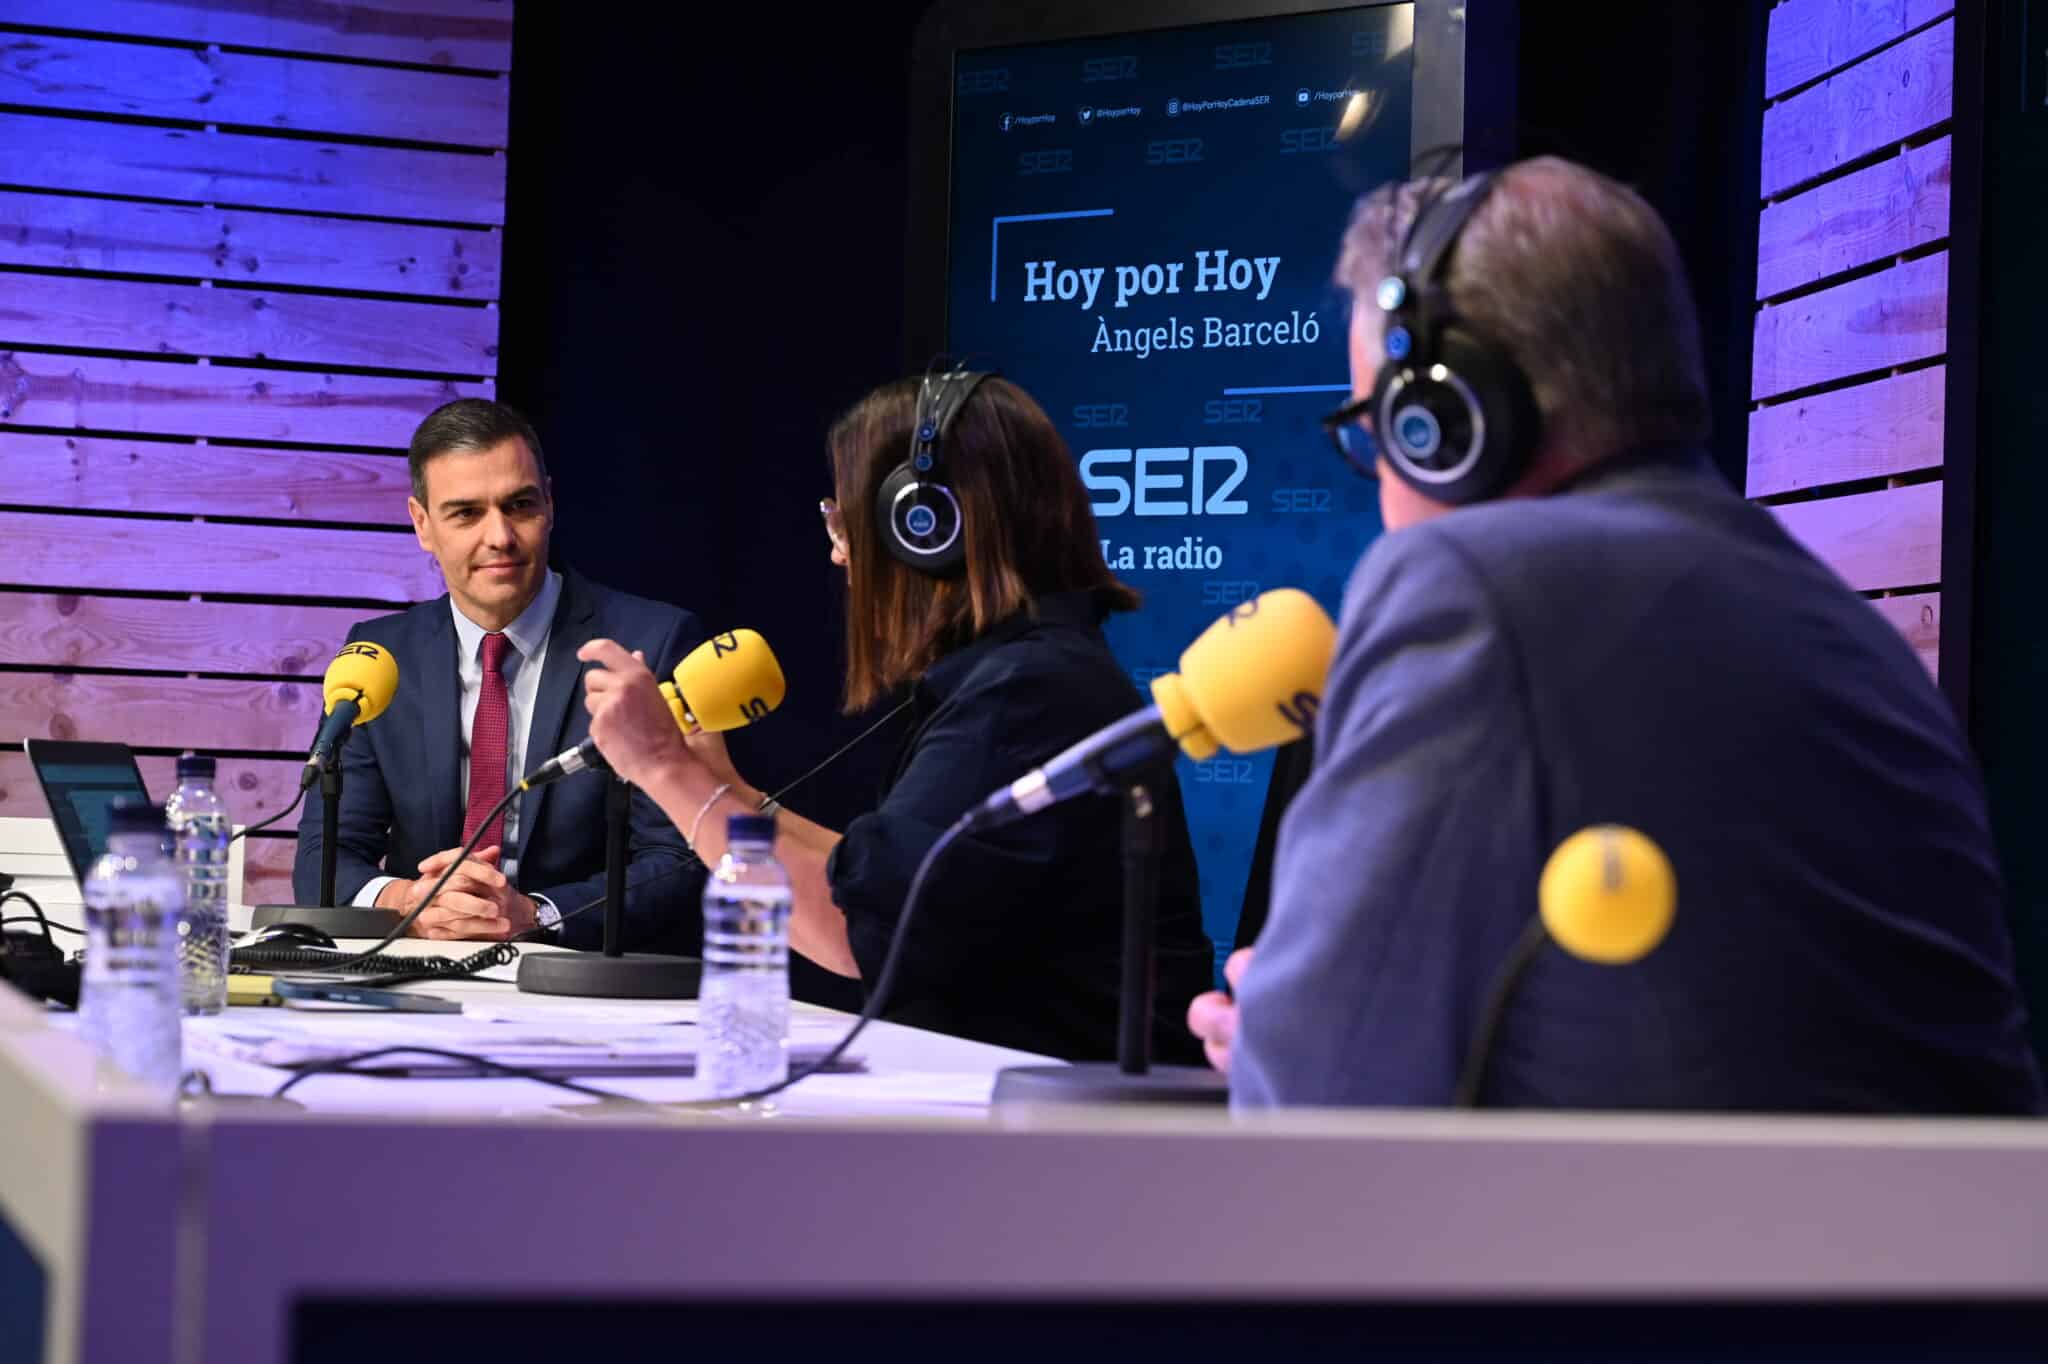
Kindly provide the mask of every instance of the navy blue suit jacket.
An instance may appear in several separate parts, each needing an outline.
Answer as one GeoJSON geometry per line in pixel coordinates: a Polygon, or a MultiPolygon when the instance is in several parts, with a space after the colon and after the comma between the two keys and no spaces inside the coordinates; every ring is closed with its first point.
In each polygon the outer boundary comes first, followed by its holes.
{"type": "Polygon", "coordinates": [[[1483,1103],[1551,1107],[2013,1113],[2041,1107],[1980,780],[1951,710],[1895,629],[1700,461],[1667,458],[1614,466],[1561,495],[1476,506],[1380,538],[1353,574],[1315,740],[1314,770],[1282,822],[1269,917],[1243,990],[1231,1085],[1237,1104],[1447,1104],[1488,986],[1536,907],[1537,875],[1556,844],[1583,826],[1612,821],[1641,828],[1668,851],[1678,879],[1678,917],[1664,945],[1635,966],[1591,966],[1548,946],[1523,981],[1503,1024],[1483,1103]]]}
{"type": "MultiPolygon", "coordinates": [[[[417,864],[432,853],[460,846],[463,817],[457,639],[446,595],[399,613],[361,622],[347,636],[387,646],[399,663],[401,683],[386,713],[359,728],[344,751],[336,885],[336,902],[345,904],[375,875],[417,876],[417,864]]],[[[616,592],[565,570],[525,749],[529,770],[589,736],[577,649],[601,636],[643,651],[660,677],[705,636],[694,616],[676,607],[616,592]]],[[[525,893],[546,895],[565,915],[603,894],[605,777],[585,772],[520,796],[518,885],[525,893]]],[[[703,873],[672,823],[637,789],[632,797],[625,913],[628,947],[695,954],[701,944],[700,907],[703,873]]],[[[293,892],[301,903],[316,903],[322,847],[321,811],[317,796],[309,799],[300,823],[293,892]]],[[[561,941],[580,948],[600,946],[603,914],[600,906],[564,919],[561,941]]]]}

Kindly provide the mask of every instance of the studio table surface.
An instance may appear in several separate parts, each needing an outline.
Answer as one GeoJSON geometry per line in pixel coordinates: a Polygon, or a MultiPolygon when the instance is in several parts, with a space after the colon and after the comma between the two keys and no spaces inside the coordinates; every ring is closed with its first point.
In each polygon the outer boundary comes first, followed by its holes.
{"type": "MultiPolygon", "coordinates": [[[[1357,1111],[987,1110],[982,1097],[1001,1066],[1040,1059],[885,1025],[862,1037],[869,1072],[804,1080],[772,1111],[680,1108],[693,1079],[595,1079],[653,1105],[602,1103],[523,1080],[321,1077],[292,1090],[293,1107],[227,1097],[172,1108],[140,1092],[37,1006],[0,988],[0,1281],[11,1303],[41,1303],[46,1359],[280,1361],[303,1357],[299,1333],[322,1312],[484,1311],[510,1305],[574,1314],[598,1303],[794,1312],[823,1304],[1108,1311],[1130,1321],[1157,1307],[1617,1304],[1676,1311],[1689,1305],[1982,1305],[2040,1311],[2016,1324],[2031,1349],[2048,1319],[2048,1125],[2030,1121],[1357,1111]]],[[[223,1067],[213,1081],[227,1095],[268,1093],[280,1072],[223,1067]]],[[[501,981],[414,986],[467,1000],[525,999],[501,981]]],[[[1702,1358],[1682,1322],[1636,1358],[1702,1358]]],[[[535,1009],[570,1016],[589,1001],[531,999],[535,1009]]],[[[1866,1316],[1847,1321],[1868,1335],[1895,1325],[1866,1316]]]]}

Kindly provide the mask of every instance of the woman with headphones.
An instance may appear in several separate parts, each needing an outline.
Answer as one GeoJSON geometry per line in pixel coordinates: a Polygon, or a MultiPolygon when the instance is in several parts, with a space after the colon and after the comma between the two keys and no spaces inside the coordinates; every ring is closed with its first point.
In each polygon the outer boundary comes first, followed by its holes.
{"type": "MultiPolygon", "coordinates": [[[[833,558],[848,574],[846,708],[857,712],[905,688],[912,725],[881,806],[838,833],[778,808],[776,853],[795,883],[790,945],[828,970],[875,982],[916,867],[944,830],[989,794],[1144,703],[1100,632],[1108,613],[1135,609],[1139,598],[1104,566],[1092,513],[1068,449],[1041,408],[1021,389],[993,375],[955,370],[895,383],[868,395],[836,423],[827,439],[836,497],[822,505],[833,558]]],[[[1067,802],[1001,829],[959,837],[932,866],[917,919],[910,925],[884,1015],[897,1022],[1066,1059],[1108,1059],[1116,1053],[1122,883],[1120,800],[1100,795],[1067,802]]],[[[615,771],[654,798],[708,864],[723,854],[725,817],[762,808],[767,800],[735,772],[718,735],[681,737],[645,665],[604,640],[578,655],[603,664],[585,679],[592,735],[615,771]]],[[[1176,781],[1156,783],[1164,845],[1160,879],[1154,1050],[1162,1060],[1199,1058],[1180,1021],[1190,1000],[1210,984],[1213,954],[1200,920],[1197,872],[1176,781]]]]}

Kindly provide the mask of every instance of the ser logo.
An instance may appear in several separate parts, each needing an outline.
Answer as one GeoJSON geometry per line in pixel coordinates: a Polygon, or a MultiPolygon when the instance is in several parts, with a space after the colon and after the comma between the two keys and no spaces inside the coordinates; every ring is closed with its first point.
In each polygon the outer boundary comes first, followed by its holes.
{"type": "Polygon", "coordinates": [[[1235,607],[1256,599],[1261,590],[1261,584],[1255,581],[1233,580],[1210,580],[1202,583],[1202,605],[1207,606],[1224,606],[1235,607]]]}
{"type": "Polygon", "coordinates": [[[957,93],[964,96],[1007,92],[1010,88],[1009,72],[1007,68],[991,68],[977,71],[965,71],[960,73],[956,83],[957,93]]]}
{"type": "Polygon", "coordinates": [[[1243,43],[1219,45],[1214,48],[1215,69],[1219,71],[1265,66],[1273,64],[1273,45],[1269,42],[1249,42],[1243,43]]]}
{"type": "Polygon", "coordinates": [[[1073,155],[1071,149],[1045,149],[1020,153],[1018,159],[1018,175],[1025,176],[1065,173],[1073,171],[1073,155]]]}
{"type": "Polygon", "coordinates": [[[1152,166],[1198,163],[1203,160],[1204,142],[1199,138],[1154,140],[1147,145],[1146,164],[1152,166]]]}
{"type": "Polygon", "coordinates": [[[1248,502],[1234,495],[1249,471],[1249,460],[1242,448],[1223,446],[1091,450],[1082,456],[1079,465],[1083,485],[1093,493],[1105,495],[1090,503],[1098,519],[1134,513],[1140,517],[1193,515],[1232,516],[1249,514],[1248,502]]]}
{"type": "Polygon", "coordinates": [[[354,642],[346,645],[337,652],[336,658],[359,656],[374,661],[380,660],[385,656],[381,646],[368,642],[354,642]]]}
{"type": "Polygon", "coordinates": [[[1275,488],[1272,493],[1272,510],[1278,514],[1325,513],[1333,511],[1333,496],[1330,488],[1275,488]]]}
{"type": "Polygon", "coordinates": [[[1253,762],[1249,760],[1219,758],[1193,764],[1196,784],[1237,785],[1251,785],[1255,780],[1253,762]]]}
{"type": "Polygon", "coordinates": [[[1071,410],[1074,427],[1082,429],[1124,428],[1128,426],[1129,408],[1125,403],[1078,404],[1071,410]]]}
{"type": "Polygon", "coordinates": [[[1136,79],[1138,72],[1138,60],[1136,56],[1113,57],[1084,59],[1082,63],[1083,83],[1095,83],[1136,79]]]}
{"type": "Polygon", "coordinates": [[[1341,145],[1339,136],[1335,128],[1311,127],[1284,130],[1281,135],[1281,154],[1289,155],[1330,151],[1341,145]]]}
{"type": "Polygon", "coordinates": [[[1203,424],[1210,425],[1263,424],[1263,401],[1259,399],[1208,400],[1204,405],[1203,424]]]}

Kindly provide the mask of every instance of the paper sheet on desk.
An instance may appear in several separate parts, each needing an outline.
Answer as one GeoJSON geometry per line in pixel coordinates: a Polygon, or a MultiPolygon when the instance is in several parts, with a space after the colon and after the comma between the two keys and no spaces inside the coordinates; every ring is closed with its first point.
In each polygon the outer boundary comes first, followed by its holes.
{"type": "MultiPolygon", "coordinates": [[[[701,1035],[693,1023],[623,1025],[613,1022],[499,1022],[462,1015],[326,1013],[308,1017],[273,1010],[186,1019],[184,1037],[190,1052],[280,1068],[298,1068],[387,1047],[417,1045],[467,1053],[505,1064],[564,1074],[595,1074],[624,1071],[693,1074],[701,1035]]],[[[801,1066],[822,1057],[839,1040],[839,1028],[794,1019],[788,1048],[791,1064],[801,1066]]],[[[462,1070],[465,1063],[443,1058],[398,1055],[388,1058],[390,1067],[417,1071],[462,1070]]],[[[847,1056],[834,1066],[835,1071],[861,1069],[861,1057],[847,1056]]]]}

